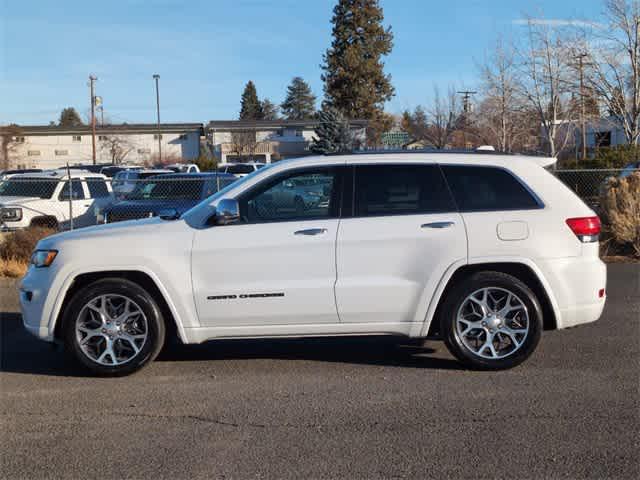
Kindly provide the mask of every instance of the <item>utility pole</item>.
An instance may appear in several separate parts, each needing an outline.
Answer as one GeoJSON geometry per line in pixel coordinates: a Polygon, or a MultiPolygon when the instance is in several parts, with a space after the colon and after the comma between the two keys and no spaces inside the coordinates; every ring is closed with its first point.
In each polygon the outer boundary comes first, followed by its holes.
{"type": "Polygon", "coordinates": [[[161,143],[162,139],[161,138],[160,123],[159,88],[159,82],[160,74],[154,74],[153,77],[155,80],[157,112],[157,125],[158,147],[158,160],[160,164],[162,161],[162,150],[161,143]]]}
{"type": "Polygon", "coordinates": [[[466,135],[468,115],[471,113],[471,96],[477,93],[476,91],[470,91],[467,90],[463,91],[457,91],[458,94],[462,95],[463,107],[463,120],[464,118],[463,139],[464,147],[466,150],[467,146],[466,135]]]}
{"type": "Polygon", "coordinates": [[[580,110],[581,133],[582,139],[581,141],[582,145],[582,160],[585,160],[587,156],[586,133],[585,104],[584,79],[584,58],[588,56],[587,53],[582,52],[574,56],[578,60],[579,80],[580,110]]]}
{"type": "Polygon", "coordinates": [[[89,77],[90,94],[91,114],[92,141],[92,159],[94,166],[96,163],[96,133],[95,110],[95,97],[94,84],[97,79],[95,75],[91,74],[89,77]]]}

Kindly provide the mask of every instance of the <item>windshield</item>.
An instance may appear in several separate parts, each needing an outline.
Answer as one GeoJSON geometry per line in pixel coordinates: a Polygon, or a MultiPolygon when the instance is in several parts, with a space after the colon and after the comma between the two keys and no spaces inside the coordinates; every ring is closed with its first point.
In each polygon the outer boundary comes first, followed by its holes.
{"type": "Polygon", "coordinates": [[[53,180],[38,178],[12,178],[1,182],[0,183],[0,196],[34,197],[45,199],[51,198],[58,183],[58,180],[53,180]]]}
{"type": "Polygon", "coordinates": [[[199,200],[201,197],[202,189],[204,182],[202,179],[187,179],[183,178],[174,180],[158,178],[137,183],[134,189],[126,198],[130,200],[164,199],[179,200],[199,200]]]}

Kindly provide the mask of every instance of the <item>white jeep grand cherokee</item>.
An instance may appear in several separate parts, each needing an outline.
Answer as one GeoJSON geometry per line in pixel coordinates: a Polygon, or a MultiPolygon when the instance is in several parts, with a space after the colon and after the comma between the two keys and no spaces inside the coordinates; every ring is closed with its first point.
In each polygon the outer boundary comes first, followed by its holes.
{"type": "Polygon", "coordinates": [[[558,329],[598,320],[604,307],[606,271],[598,256],[599,220],[591,210],[541,165],[552,161],[517,156],[410,153],[315,157],[279,162],[259,170],[214,195],[178,218],[153,218],[91,227],[46,238],[37,245],[30,269],[20,285],[24,327],[43,340],[61,342],[84,365],[100,376],[131,373],[156,358],[167,336],[176,335],[183,343],[200,343],[214,338],[273,337],[384,334],[443,338],[453,355],[475,369],[501,369],[516,366],[532,354],[544,329],[558,329]],[[308,188],[322,197],[301,209],[273,194],[288,188],[308,188]]]}

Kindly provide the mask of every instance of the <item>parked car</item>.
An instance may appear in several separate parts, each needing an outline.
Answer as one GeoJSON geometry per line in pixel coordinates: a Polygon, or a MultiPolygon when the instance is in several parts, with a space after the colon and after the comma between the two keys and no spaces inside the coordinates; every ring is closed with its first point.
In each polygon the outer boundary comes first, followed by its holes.
{"type": "MultiPolygon", "coordinates": [[[[91,163],[92,164],[79,164],[69,165],[69,169],[76,170],[80,170],[87,171],[93,173],[100,173],[103,168],[114,165],[110,163],[99,163],[95,164],[91,163]]],[[[63,170],[67,169],[67,165],[63,165],[58,168],[58,170],[63,170]]]]}
{"type": "Polygon", "coordinates": [[[13,176],[26,173],[37,173],[42,172],[42,169],[37,169],[33,168],[35,169],[12,169],[8,170],[0,171],[0,181],[4,180],[13,176]]]}
{"type": "Polygon", "coordinates": [[[19,291],[25,328],[42,340],[62,342],[78,361],[97,375],[123,375],[141,368],[157,356],[167,336],[177,336],[184,344],[199,343],[215,338],[276,337],[381,334],[442,338],[454,356],[473,369],[504,369],[520,364],[536,350],[543,329],[561,329],[598,320],[605,304],[606,268],[598,254],[599,217],[544,167],[556,159],[483,154],[389,153],[301,158],[276,163],[245,176],[175,219],[158,217],[94,227],[45,238],[39,242],[19,291]],[[312,177],[326,186],[327,203],[301,212],[291,209],[262,211],[254,207],[284,183],[312,177]]]}
{"type": "Polygon", "coordinates": [[[263,195],[253,203],[252,207],[264,215],[276,215],[285,212],[294,212],[298,214],[302,214],[306,211],[316,208],[326,208],[329,200],[332,185],[330,181],[324,176],[311,173],[310,175],[291,179],[280,183],[276,185],[270,190],[268,194],[263,195]]]}
{"type": "Polygon", "coordinates": [[[235,175],[239,177],[242,177],[252,173],[262,168],[267,164],[259,162],[247,162],[245,163],[222,163],[218,165],[218,171],[224,173],[230,173],[235,175]]]}
{"type": "Polygon", "coordinates": [[[101,168],[100,173],[110,178],[112,178],[118,173],[122,171],[135,170],[141,170],[145,167],[133,165],[110,165],[101,168]]]}
{"type": "Polygon", "coordinates": [[[219,173],[198,173],[196,174],[168,174],[150,177],[136,184],[134,190],[124,199],[106,207],[98,216],[98,223],[111,223],[126,220],[145,218],[160,215],[178,216],[213,194],[237,180],[234,175],[219,173]]]}
{"type": "Polygon", "coordinates": [[[0,231],[9,231],[32,226],[46,226],[52,228],[68,228],[72,217],[74,228],[96,224],[96,210],[112,201],[111,188],[103,175],[82,171],[71,170],[70,178],[65,170],[52,170],[39,173],[21,174],[0,182],[0,231]]]}
{"type": "Polygon", "coordinates": [[[173,171],[166,169],[145,169],[141,170],[135,169],[129,169],[116,173],[112,181],[112,186],[114,194],[117,199],[124,199],[129,193],[133,191],[137,183],[149,177],[158,175],[175,173],[173,171]]]}
{"type": "Polygon", "coordinates": [[[167,165],[162,168],[171,170],[176,173],[200,173],[199,167],[195,164],[170,164],[172,165],[167,165]]]}

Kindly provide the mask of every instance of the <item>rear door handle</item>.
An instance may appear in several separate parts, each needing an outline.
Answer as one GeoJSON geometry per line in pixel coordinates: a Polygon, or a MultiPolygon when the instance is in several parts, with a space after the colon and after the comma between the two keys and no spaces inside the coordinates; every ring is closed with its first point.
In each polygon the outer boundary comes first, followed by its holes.
{"type": "Polygon", "coordinates": [[[421,225],[421,228],[431,228],[438,229],[447,228],[453,226],[455,223],[451,221],[443,221],[441,222],[436,222],[426,223],[421,225]]]}
{"type": "Polygon", "coordinates": [[[313,228],[309,229],[301,230],[294,232],[295,235],[304,235],[311,236],[323,234],[327,232],[327,229],[323,228],[313,228]]]}

